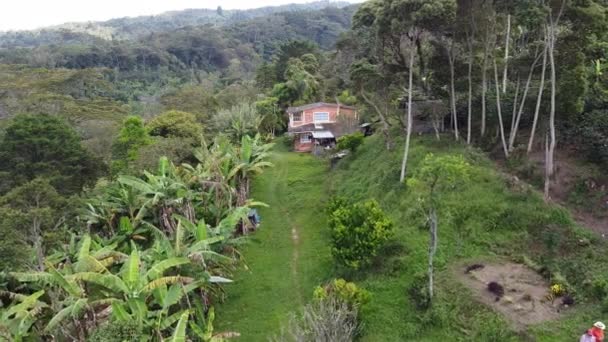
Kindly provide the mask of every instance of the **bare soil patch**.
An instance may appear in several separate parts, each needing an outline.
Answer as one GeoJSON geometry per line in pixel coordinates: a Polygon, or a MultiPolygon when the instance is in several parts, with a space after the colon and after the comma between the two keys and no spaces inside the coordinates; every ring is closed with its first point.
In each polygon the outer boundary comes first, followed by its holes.
{"type": "MultiPolygon", "coordinates": [[[[573,206],[568,203],[568,199],[570,194],[574,189],[576,182],[586,175],[587,171],[577,160],[574,152],[568,151],[556,151],[555,162],[555,171],[554,178],[551,189],[551,196],[553,200],[560,204],[569,208],[577,222],[586,227],[600,234],[605,238],[608,234],[608,216],[601,217],[592,212],[590,208],[578,208],[573,206]]],[[[529,159],[534,162],[539,171],[544,169],[544,154],[541,150],[529,154],[529,159]]],[[[606,189],[607,185],[604,180],[596,179],[588,179],[592,184],[589,191],[600,191],[606,194],[606,189]]],[[[608,196],[602,196],[598,203],[594,203],[591,207],[600,206],[604,208],[608,208],[608,196]]]]}
{"type": "Polygon", "coordinates": [[[559,297],[552,301],[550,294],[550,285],[535,271],[523,265],[509,262],[500,263],[480,263],[475,265],[483,265],[483,267],[476,267],[467,272],[467,268],[474,263],[462,264],[455,268],[456,276],[463,284],[472,290],[474,298],[504,315],[518,329],[524,329],[528,326],[559,318],[565,307],[559,297]],[[498,296],[488,290],[488,284],[493,282],[498,284],[505,290],[502,295],[498,296]]]}

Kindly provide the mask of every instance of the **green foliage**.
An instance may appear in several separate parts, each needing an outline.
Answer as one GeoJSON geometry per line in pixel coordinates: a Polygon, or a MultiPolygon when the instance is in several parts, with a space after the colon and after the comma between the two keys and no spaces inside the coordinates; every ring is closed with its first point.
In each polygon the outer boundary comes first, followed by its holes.
{"type": "Polygon", "coordinates": [[[244,136],[248,135],[255,136],[259,131],[259,129],[262,122],[262,118],[253,104],[243,103],[239,103],[239,104],[229,109],[225,109],[218,112],[213,119],[213,124],[217,132],[221,132],[230,137],[233,142],[239,142],[244,136]]]}
{"type": "Polygon", "coordinates": [[[268,133],[273,133],[278,130],[281,130],[284,126],[284,121],[283,117],[282,112],[278,106],[278,99],[273,97],[269,97],[262,100],[258,101],[254,103],[256,110],[261,119],[260,127],[263,132],[268,133]]]}
{"type": "Polygon", "coordinates": [[[195,139],[200,139],[202,134],[202,128],[196,120],[196,117],[190,113],[173,110],[164,113],[154,118],[146,124],[146,128],[151,136],[158,136],[166,138],[178,138],[176,137],[195,139]]]}
{"type": "Polygon", "coordinates": [[[326,300],[330,297],[332,297],[339,301],[346,303],[349,307],[358,310],[362,310],[360,309],[370,301],[370,293],[358,287],[355,283],[347,281],[343,279],[335,279],[324,286],[319,286],[314,290],[313,299],[319,301],[326,300]]]}
{"type": "Polygon", "coordinates": [[[373,200],[368,201],[351,205],[341,205],[330,214],[329,221],[329,225],[332,242],[332,254],[337,262],[342,265],[356,270],[369,266],[377,255],[380,248],[389,240],[392,235],[393,224],[382,210],[377,202],[373,200]]]}
{"type": "Polygon", "coordinates": [[[91,342],[116,342],[133,341],[139,339],[141,335],[141,328],[133,321],[112,320],[96,328],[88,339],[91,342]]]}
{"type": "Polygon", "coordinates": [[[156,168],[158,164],[158,157],[159,155],[167,157],[172,162],[177,165],[187,162],[191,162],[193,159],[193,151],[196,141],[189,138],[171,138],[153,137],[151,144],[144,146],[139,149],[137,159],[131,163],[133,170],[151,170],[156,168]]]}
{"type": "Polygon", "coordinates": [[[150,144],[152,141],[149,136],[147,131],[144,126],[143,120],[137,116],[130,116],[125,119],[118,135],[112,146],[112,157],[114,161],[112,167],[114,175],[115,174],[128,168],[129,163],[137,159],[140,148],[150,144]]]}
{"type": "Polygon", "coordinates": [[[603,165],[608,165],[608,119],[608,112],[601,110],[593,110],[593,111],[582,114],[582,119],[579,125],[578,139],[579,139],[583,150],[586,154],[588,159],[603,165]]]}
{"type": "Polygon", "coordinates": [[[194,114],[199,122],[206,123],[209,119],[218,109],[217,99],[214,97],[211,89],[207,89],[201,86],[189,85],[182,86],[183,87],[163,95],[161,99],[161,104],[166,108],[172,111],[181,111],[194,114]]]}
{"type": "Polygon", "coordinates": [[[294,61],[307,54],[315,53],[317,48],[313,42],[302,40],[291,40],[280,45],[276,55],[275,70],[277,81],[287,81],[287,79],[289,64],[294,65],[294,61]]]}
{"type": "Polygon", "coordinates": [[[428,279],[428,275],[423,274],[415,277],[410,286],[408,290],[409,299],[412,301],[416,309],[421,310],[428,310],[431,306],[431,298],[429,292],[428,279]]]}
{"type": "Polygon", "coordinates": [[[353,106],[357,103],[357,98],[347,90],[343,90],[339,95],[338,98],[339,102],[346,105],[353,106]]]}
{"type": "Polygon", "coordinates": [[[0,207],[0,271],[10,271],[8,270],[19,271],[25,269],[28,264],[30,253],[30,247],[26,242],[27,232],[23,231],[22,227],[26,226],[28,217],[24,214],[18,211],[5,207],[0,207]]]}
{"type": "Polygon", "coordinates": [[[336,148],[339,150],[350,150],[351,152],[355,152],[359,146],[363,143],[364,139],[363,133],[359,132],[355,132],[355,133],[343,136],[338,138],[336,148]]]}
{"type": "Polygon", "coordinates": [[[4,161],[0,166],[0,172],[6,173],[7,176],[0,186],[0,193],[6,192],[10,187],[17,186],[38,177],[48,178],[52,184],[63,193],[69,194],[79,192],[86,185],[90,185],[99,175],[103,167],[96,165],[92,156],[83,148],[75,131],[61,119],[47,115],[19,115],[12,120],[7,128],[0,144],[0,158],[4,161]]]}
{"type": "Polygon", "coordinates": [[[50,183],[49,180],[38,178],[15,188],[0,198],[0,204],[6,213],[0,219],[0,225],[4,229],[13,231],[5,236],[7,244],[12,238],[19,236],[23,238],[15,245],[5,247],[9,249],[21,246],[24,250],[15,252],[15,265],[14,270],[25,267],[24,258],[24,253],[29,250],[35,251],[38,259],[35,263],[37,267],[43,267],[43,260],[39,259],[45,251],[61,245],[65,241],[61,225],[69,217],[68,201],[60,195],[50,183]]]}
{"type": "Polygon", "coordinates": [[[470,164],[466,161],[462,155],[449,155],[439,156],[429,153],[425,157],[420,166],[416,169],[414,177],[407,180],[407,186],[415,189],[422,186],[426,194],[427,198],[431,201],[431,205],[435,205],[437,200],[436,196],[442,192],[454,190],[458,185],[466,184],[470,177],[471,169],[470,164]]]}
{"type": "Polygon", "coordinates": [[[290,58],[287,63],[284,73],[285,82],[276,84],[271,92],[272,96],[277,98],[282,105],[296,105],[314,101],[318,97],[320,89],[320,81],[318,76],[319,66],[315,55],[308,53],[298,58],[290,58]]]}
{"type": "MultiPolygon", "coordinates": [[[[368,303],[363,320],[364,328],[362,340],[410,340],[426,335],[428,340],[457,339],[469,340],[474,335],[483,340],[491,339],[519,341],[507,322],[498,314],[473,300],[455,277],[451,267],[460,260],[494,260],[498,257],[514,258],[524,254],[537,265],[550,265],[551,274],[547,281],[554,279],[553,274],[560,273],[574,291],[577,301],[585,313],[574,313],[563,325],[549,331],[539,327],[532,327],[530,335],[540,339],[566,339],[572,332],[601,314],[599,307],[589,304],[585,298],[593,298],[590,283],[605,272],[605,256],[602,250],[605,242],[585,230],[576,227],[566,211],[548,204],[533,190],[514,186],[500,173],[494,170],[494,165],[485,155],[477,153],[465,159],[468,164],[468,178],[456,177],[457,189],[445,181],[438,187],[439,235],[439,246],[435,259],[436,283],[432,309],[423,311],[416,310],[417,306],[424,308],[428,279],[426,272],[428,260],[428,232],[425,212],[421,210],[420,196],[427,200],[428,188],[426,183],[418,182],[424,187],[398,187],[401,150],[386,151],[382,135],[373,135],[358,151],[355,158],[342,159],[332,171],[332,191],[339,196],[354,201],[376,198],[393,222],[399,222],[399,229],[394,230],[394,240],[403,246],[399,249],[386,248],[387,257],[373,269],[357,272],[357,284],[370,292],[373,299],[368,303]],[[543,242],[543,232],[554,230],[560,238],[552,242],[560,256],[552,256],[543,242]],[[392,258],[401,261],[386,268],[392,258]],[[400,324],[394,327],[393,317],[399,317],[400,324]],[[466,332],[459,329],[467,326],[466,332]]],[[[414,137],[410,158],[413,179],[430,152],[435,158],[452,155],[460,166],[460,155],[470,155],[464,145],[446,142],[436,143],[433,137],[414,137]]],[[[395,137],[396,146],[403,144],[403,138],[395,137]]]]}

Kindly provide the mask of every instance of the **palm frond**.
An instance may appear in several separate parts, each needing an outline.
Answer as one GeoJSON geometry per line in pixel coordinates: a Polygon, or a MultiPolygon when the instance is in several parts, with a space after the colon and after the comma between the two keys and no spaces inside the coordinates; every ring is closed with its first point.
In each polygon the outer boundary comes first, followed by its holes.
{"type": "Polygon", "coordinates": [[[177,283],[182,283],[187,284],[193,282],[194,280],[193,278],[180,276],[169,276],[163,277],[151,281],[141,289],[140,293],[146,293],[151,291],[161,286],[171,285],[177,283]]]}
{"type": "Polygon", "coordinates": [[[189,311],[184,311],[186,312],[183,312],[177,324],[173,334],[170,340],[170,342],[185,342],[186,340],[186,329],[188,320],[190,315],[189,311]]]}
{"type": "Polygon", "coordinates": [[[123,294],[129,293],[129,289],[123,280],[117,276],[112,274],[102,274],[91,272],[81,272],[65,277],[69,280],[76,280],[88,282],[96,284],[107,288],[118,293],[123,294]]]}
{"type": "Polygon", "coordinates": [[[163,260],[153,265],[147,272],[145,276],[147,280],[152,280],[157,278],[163,274],[167,269],[177,266],[189,263],[189,259],[180,257],[174,257],[176,258],[171,258],[163,260]]]}

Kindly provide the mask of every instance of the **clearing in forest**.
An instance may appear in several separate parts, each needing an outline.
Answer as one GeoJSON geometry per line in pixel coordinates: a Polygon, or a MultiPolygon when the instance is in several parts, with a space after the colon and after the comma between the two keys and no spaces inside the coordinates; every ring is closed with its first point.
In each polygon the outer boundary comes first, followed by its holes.
{"type": "Polygon", "coordinates": [[[523,265],[509,262],[474,264],[478,267],[464,266],[456,268],[457,278],[473,292],[473,297],[506,317],[518,329],[523,329],[528,326],[537,324],[547,321],[557,319],[566,307],[562,303],[560,298],[553,299],[550,294],[550,285],[543,277],[533,270],[523,265]],[[492,281],[502,287],[502,296],[492,292],[487,287],[492,281]],[[466,267],[475,268],[470,271],[466,267]]]}

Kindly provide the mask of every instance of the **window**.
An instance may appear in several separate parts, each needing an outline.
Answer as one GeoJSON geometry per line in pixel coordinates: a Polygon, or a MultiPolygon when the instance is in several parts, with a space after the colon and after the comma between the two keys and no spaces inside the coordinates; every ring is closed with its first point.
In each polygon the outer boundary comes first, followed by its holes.
{"type": "Polygon", "coordinates": [[[314,122],[329,122],[329,113],[327,112],[316,112],[312,115],[314,115],[314,122]]]}
{"type": "Polygon", "coordinates": [[[310,134],[306,133],[300,135],[300,143],[309,143],[311,142],[311,138],[310,134]]]}
{"type": "Polygon", "coordinates": [[[296,113],[294,113],[293,116],[293,120],[294,122],[298,122],[302,121],[302,113],[300,112],[296,113]]]}

